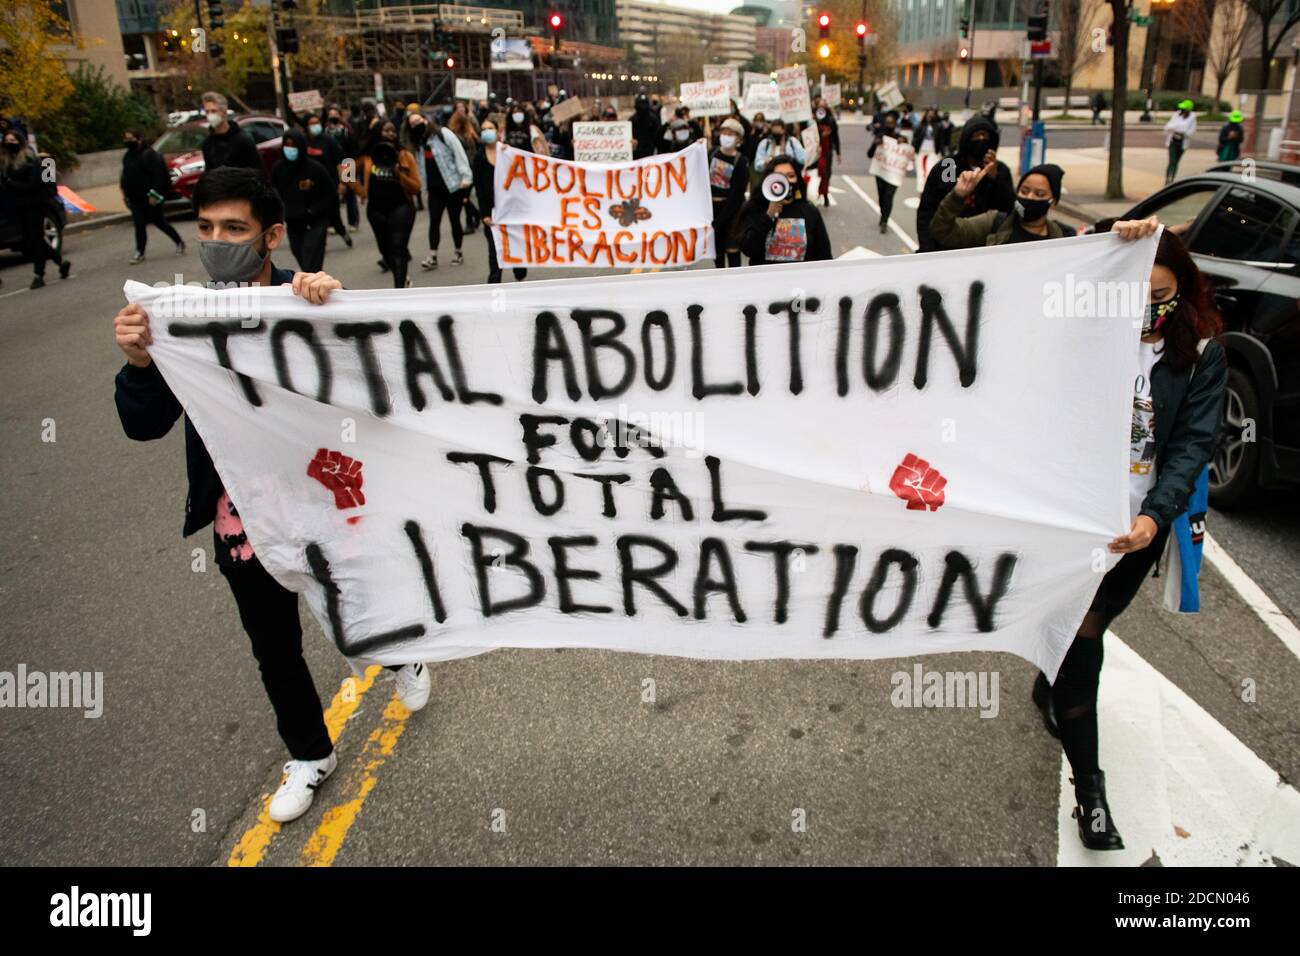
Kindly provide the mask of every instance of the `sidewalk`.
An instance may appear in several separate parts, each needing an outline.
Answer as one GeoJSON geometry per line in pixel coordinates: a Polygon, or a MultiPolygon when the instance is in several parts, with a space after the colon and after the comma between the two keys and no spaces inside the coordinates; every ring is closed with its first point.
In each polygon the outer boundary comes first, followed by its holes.
{"type": "Polygon", "coordinates": [[[72,231],[92,225],[101,225],[128,219],[130,214],[125,205],[118,185],[115,183],[106,185],[74,190],[78,195],[96,209],[92,214],[69,213],[66,231],[72,231]]]}

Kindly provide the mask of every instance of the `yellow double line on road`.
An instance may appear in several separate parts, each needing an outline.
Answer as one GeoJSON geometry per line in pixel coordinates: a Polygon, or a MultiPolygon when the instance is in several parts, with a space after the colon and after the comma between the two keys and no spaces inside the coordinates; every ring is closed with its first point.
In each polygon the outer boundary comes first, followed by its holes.
{"type": "MultiPolygon", "coordinates": [[[[330,866],[365,800],[377,782],[377,772],[392,752],[404,729],[410,713],[395,694],[386,707],[381,725],[372,731],[360,756],[353,762],[349,780],[352,796],[344,803],[329,809],[303,849],[301,863],[315,866],[330,866]]],[[[281,825],[269,819],[270,795],[266,795],[255,823],[244,833],[230,854],[226,865],[233,867],[256,867],[262,862],[281,825]]],[[[349,677],[334,696],[323,716],[331,739],[336,745],[346,725],[382,670],[378,665],[369,667],[361,681],[349,677]]]]}

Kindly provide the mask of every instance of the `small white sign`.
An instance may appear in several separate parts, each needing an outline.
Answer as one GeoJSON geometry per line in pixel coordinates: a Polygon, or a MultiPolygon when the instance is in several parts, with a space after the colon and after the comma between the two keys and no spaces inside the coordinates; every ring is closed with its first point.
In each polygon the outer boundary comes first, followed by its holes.
{"type": "Polygon", "coordinates": [[[324,102],[321,93],[315,89],[288,93],[289,108],[295,113],[302,113],[313,110],[323,109],[324,102]]]}
{"type": "Polygon", "coordinates": [[[455,82],[454,98],[475,101],[489,98],[488,80],[481,80],[457,78],[455,82]]]}
{"type": "Polygon", "coordinates": [[[627,162],[632,160],[632,131],[630,121],[610,122],[574,122],[572,130],[572,138],[575,161],[604,163],[627,162]]]}
{"type": "Polygon", "coordinates": [[[734,100],[740,100],[740,92],[738,70],[735,66],[725,65],[704,65],[703,70],[703,77],[706,82],[717,81],[727,81],[729,89],[729,97],[734,100]]]}
{"type": "Polygon", "coordinates": [[[681,103],[689,108],[693,118],[698,118],[729,115],[731,111],[730,98],[730,84],[725,80],[681,83],[681,103]]]}

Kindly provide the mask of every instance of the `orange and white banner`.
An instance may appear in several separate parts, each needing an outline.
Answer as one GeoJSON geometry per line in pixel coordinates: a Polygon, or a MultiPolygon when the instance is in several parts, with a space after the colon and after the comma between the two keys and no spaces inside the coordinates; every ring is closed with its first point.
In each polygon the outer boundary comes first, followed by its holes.
{"type": "Polygon", "coordinates": [[[619,269],[684,266],[714,256],[711,197],[705,144],[696,143],[679,152],[619,163],[591,163],[567,161],[501,146],[495,171],[493,225],[498,257],[502,267],[603,267],[619,269]]]}

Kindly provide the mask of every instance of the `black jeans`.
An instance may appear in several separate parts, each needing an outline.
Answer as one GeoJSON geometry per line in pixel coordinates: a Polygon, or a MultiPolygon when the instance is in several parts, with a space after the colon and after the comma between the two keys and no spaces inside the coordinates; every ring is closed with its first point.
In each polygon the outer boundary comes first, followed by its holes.
{"type": "Polygon", "coordinates": [[[390,210],[383,210],[372,204],[367,205],[367,218],[373,230],[379,249],[393,276],[395,288],[405,288],[410,259],[409,242],[415,219],[415,208],[412,202],[401,202],[390,210]]]}
{"type": "Polygon", "coordinates": [[[146,199],[139,202],[130,201],[129,206],[133,221],[135,233],[136,251],[142,255],[146,250],[147,240],[147,226],[151,224],[155,226],[175,244],[180,245],[182,241],[180,234],[165,220],[162,205],[151,205],[146,199]]]}
{"type": "Polygon", "coordinates": [[[290,246],[302,272],[314,273],[321,271],[324,264],[326,236],[329,223],[323,220],[302,220],[286,223],[290,246]]]}
{"type": "Polygon", "coordinates": [[[429,228],[429,243],[431,250],[435,251],[439,248],[442,217],[445,209],[449,220],[454,248],[460,251],[463,241],[463,232],[461,218],[461,208],[468,190],[460,189],[450,192],[436,167],[428,170],[429,185],[428,190],[430,223],[429,228]]]}
{"type": "MultiPolygon", "coordinates": [[[[484,224],[484,234],[488,249],[488,283],[492,284],[501,283],[503,276],[503,270],[498,261],[493,231],[495,227],[484,224]]],[[[512,269],[516,281],[522,281],[526,278],[527,270],[518,266],[512,269]]]]}
{"type": "Polygon", "coordinates": [[[877,176],[876,180],[879,204],[881,212],[881,221],[887,223],[891,215],[895,194],[898,187],[877,176]]]}
{"type": "Polygon", "coordinates": [[[277,729],[292,757],[298,760],[319,760],[328,756],[334,749],[324,721],[321,702],[302,652],[302,634],[297,595],[278,584],[254,556],[250,561],[219,565],[237,604],[242,624],[250,639],[267,695],[276,715],[277,729]]]}
{"type": "Polygon", "coordinates": [[[47,260],[61,265],[63,261],[61,253],[51,249],[45,240],[44,229],[44,220],[46,213],[46,207],[42,202],[30,205],[20,205],[17,209],[23,248],[32,262],[35,277],[44,277],[47,260]]]}
{"type": "Polygon", "coordinates": [[[359,208],[356,193],[349,188],[345,192],[340,201],[346,206],[347,212],[347,219],[348,225],[354,227],[359,224],[359,208]]]}

